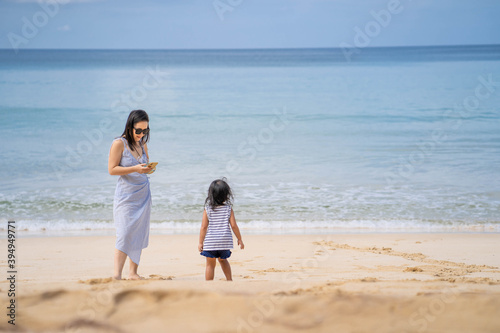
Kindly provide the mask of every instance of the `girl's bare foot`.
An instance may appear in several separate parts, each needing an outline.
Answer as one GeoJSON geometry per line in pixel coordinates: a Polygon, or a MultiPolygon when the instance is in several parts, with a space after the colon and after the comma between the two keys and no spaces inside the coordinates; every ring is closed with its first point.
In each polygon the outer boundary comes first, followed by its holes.
{"type": "Polygon", "coordinates": [[[137,274],[134,274],[129,276],[129,280],[141,280],[145,279],[137,274]]]}
{"type": "Polygon", "coordinates": [[[122,279],[121,275],[116,275],[112,277],[114,278],[112,279],[117,280],[121,280],[122,279]]]}

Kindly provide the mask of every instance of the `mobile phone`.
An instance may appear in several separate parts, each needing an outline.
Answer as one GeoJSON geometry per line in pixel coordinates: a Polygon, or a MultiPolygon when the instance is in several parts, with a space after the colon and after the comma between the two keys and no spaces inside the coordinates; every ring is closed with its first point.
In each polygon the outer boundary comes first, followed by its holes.
{"type": "Polygon", "coordinates": [[[154,172],[155,171],[154,168],[158,165],[158,162],[151,162],[149,163],[144,167],[148,167],[154,169],[152,170],[146,174],[150,174],[154,172]]]}

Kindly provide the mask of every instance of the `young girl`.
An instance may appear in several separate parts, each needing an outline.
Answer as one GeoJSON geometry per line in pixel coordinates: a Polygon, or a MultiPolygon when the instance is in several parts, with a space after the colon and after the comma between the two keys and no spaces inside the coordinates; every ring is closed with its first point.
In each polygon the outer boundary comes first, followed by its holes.
{"type": "Polygon", "coordinates": [[[205,276],[206,280],[213,280],[217,257],[228,282],[232,280],[231,268],[227,259],[232,254],[229,249],[233,249],[233,240],[231,230],[233,231],[238,241],[239,248],[244,249],[244,246],[239,229],[236,223],[235,217],[231,205],[231,200],[233,196],[230,188],[224,178],[213,181],[210,186],[208,191],[208,195],[205,201],[205,209],[203,215],[198,247],[200,254],[206,257],[206,267],[205,276]]]}

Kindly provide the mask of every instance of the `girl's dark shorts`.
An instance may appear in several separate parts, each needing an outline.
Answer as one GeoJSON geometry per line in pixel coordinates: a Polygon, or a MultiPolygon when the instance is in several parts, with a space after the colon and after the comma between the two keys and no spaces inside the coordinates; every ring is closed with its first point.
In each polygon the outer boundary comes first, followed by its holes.
{"type": "Polygon", "coordinates": [[[203,251],[199,254],[206,257],[213,258],[227,259],[228,258],[231,256],[231,251],[229,250],[210,250],[206,251],[203,251]]]}

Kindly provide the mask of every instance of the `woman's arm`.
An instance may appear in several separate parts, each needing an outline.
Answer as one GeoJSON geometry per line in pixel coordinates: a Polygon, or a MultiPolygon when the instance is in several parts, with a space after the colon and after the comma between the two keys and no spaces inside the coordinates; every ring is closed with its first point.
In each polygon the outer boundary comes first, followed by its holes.
{"type": "Polygon", "coordinates": [[[241,249],[244,249],[244,243],[243,243],[239,228],[238,227],[235,218],[234,212],[231,208],[230,223],[231,227],[238,241],[238,245],[239,245],[241,249]]]}
{"type": "Polygon", "coordinates": [[[203,251],[203,244],[208,228],[209,223],[208,218],[206,211],[205,209],[203,215],[202,219],[202,223],[200,231],[199,242],[198,249],[200,252],[203,251]]]}
{"type": "Polygon", "coordinates": [[[146,164],[139,164],[134,166],[128,167],[123,167],[119,165],[124,148],[123,142],[120,140],[115,140],[112,145],[110,151],[108,163],[108,171],[110,175],[126,175],[135,172],[141,173],[145,173],[151,171],[151,168],[146,168],[142,167],[146,164]]]}

